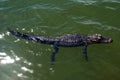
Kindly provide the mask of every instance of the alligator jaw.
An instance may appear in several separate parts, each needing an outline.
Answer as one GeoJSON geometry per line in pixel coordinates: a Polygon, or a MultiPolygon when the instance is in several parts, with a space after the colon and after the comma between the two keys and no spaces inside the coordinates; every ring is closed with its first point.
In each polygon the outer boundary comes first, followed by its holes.
{"type": "Polygon", "coordinates": [[[91,44],[104,43],[112,43],[114,41],[110,38],[105,37],[100,34],[90,34],[92,35],[88,35],[87,37],[87,41],[90,45],[91,44]]]}
{"type": "Polygon", "coordinates": [[[111,38],[107,38],[103,37],[100,41],[100,43],[112,43],[113,41],[111,38]]]}

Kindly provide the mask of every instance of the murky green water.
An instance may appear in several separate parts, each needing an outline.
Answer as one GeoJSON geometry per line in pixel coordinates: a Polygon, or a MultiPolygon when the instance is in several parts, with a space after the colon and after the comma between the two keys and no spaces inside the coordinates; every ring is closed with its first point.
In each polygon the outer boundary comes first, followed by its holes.
{"type": "Polygon", "coordinates": [[[120,43],[120,0],[0,0],[0,80],[120,80],[120,43]],[[52,35],[54,36],[58,35],[62,35],[70,33],[80,33],[84,34],[99,33],[106,36],[113,38],[114,42],[111,44],[92,45],[88,47],[89,62],[86,62],[82,56],[82,52],[81,47],[73,48],[60,48],[60,50],[56,57],[56,62],[54,66],[51,66],[49,62],[50,60],[50,55],[53,50],[52,46],[29,42],[25,40],[19,39],[11,35],[7,31],[7,26],[15,30],[18,30],[22,32],[26,32],[32,34],[52,35]]]}

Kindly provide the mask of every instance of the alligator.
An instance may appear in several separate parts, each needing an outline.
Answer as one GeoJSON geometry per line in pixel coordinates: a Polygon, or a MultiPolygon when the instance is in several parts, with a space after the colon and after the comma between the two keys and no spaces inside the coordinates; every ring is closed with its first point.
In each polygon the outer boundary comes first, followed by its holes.
{"type": "Polygon", "coordinates": [[[32,34],[17,32],[19,31],[14,31],[10,29],[7,30],[13,35],[17,37],[19,37],[23,39],[30,40],[34,42],[38,42],[39,43],[53,45],[54,49],[53,53],[51,55],[51,63],[54,63],[55,59],[55,56],[59,49],[59,47],[75,47],[82,46],[83,48],[82,47],[83,56],[84,56],[86,61],[88,61],[87,50],[88,45],[95,44],[107,43],[111,43],[113,40],[110,38],[105,37],[100,34],[90,34],[86,35],[80,34],[68,34],[61,36],[53,36],[37,35],[32,34]]]}

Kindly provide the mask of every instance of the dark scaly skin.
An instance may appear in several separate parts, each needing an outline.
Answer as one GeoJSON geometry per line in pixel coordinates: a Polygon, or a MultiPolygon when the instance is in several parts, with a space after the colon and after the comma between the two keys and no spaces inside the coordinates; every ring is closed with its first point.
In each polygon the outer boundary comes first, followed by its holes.
{"type": "Polygon", "coordinates": [[[87,50],[87,46],[91,44],[95,44],[106,43],[111,43],[112,41],[112,39],[111,38],[107,38],[102,36],[99,34],[86,35],[78,34],[69,34],[62,36],[55,37],[51,36],[45,36],[31,35],[27,34],[14,31],[9,29],[9,31],[11,34],[16,36],[17,37],[18,37],[29,40],[40,43],[45,44],[53,45],[54,46],[54,50],[51,56],[51,62],[52,64],[55,60],[55,56],[58,51],[59,51],[59,47],[74,47],[83,46],[83,54],[85,58],[86,61],[88,61],[87,50]]]}

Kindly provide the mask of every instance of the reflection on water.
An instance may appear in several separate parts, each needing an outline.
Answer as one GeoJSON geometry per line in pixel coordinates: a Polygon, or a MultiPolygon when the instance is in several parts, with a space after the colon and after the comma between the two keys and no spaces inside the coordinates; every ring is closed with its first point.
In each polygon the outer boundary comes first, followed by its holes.
{"type": "MultiPolygon", "coordinates": [[[[10,79],[9,77],[9,79],[12,80],[13,77],[15,80],[16,77],[21,79],[25,79],[29,78],[28,75],[25,74],[29,74],[29,75],[34,73],[34,70],[29,67],[32,67],[33,65],[34,64],[30,62],[27,60],[23,58],[25,57],[18,57],[14,51],[14,50],[11,49],[11,50],[5,52],[1,51],[0,54],[0,65],[1,69],[3,68],[3,70],[1,72],[1,73],[7,70],[9,72],[3,75],[9,76],[7,75],[14,76],[10,79]],[[2,66],[6,66],[4,67],[2,66]],[[9,54],[11,55],[8,55],[9,54]],[[24,65],[21,65],[22,64],[24,65]]],[[[5,33],[0,34],[0,39],[1,41],[5,41],[5,37],[8,36],[10,36],[10,34],[8,31],[5,33]]],[[[20,40],[21,39],[17,39],[12,42],[16,43],[20,41],[20,40]]],[[[7,80],[7,77],[3,76],[0,78],[3,80],[3,79],[7,80]]],[[[41,65],[40,63],[36,65],[40,68],[42,67],[42,64],[41,65]]],[[[33,32],[33,29],[31,29],[31,32],[33,32]]],[[[24,30],[25,30],[25,28],[21,29],[24,30]]],[[[28,41],[25,42],[28,44],[28,41]]],[[[32,52],[33,54],[33,51],[32,52]]]]}
{"type": "Polygon", "coordinates": [[[20,39],[17,39],[14,41],[15,43],[20,41],[20,39]]]}
{"type": "Polygon", "coordinates": [[[5,34],[0,34],[0,39],[3,39],[4,35],[5,34]]]}
{"type": "Polygon", "coordinates": [[[8,56],[10,55],[6,55],[8,54],[4,52],[0,52],[0,61],[1,65],[4,64],[10,64],[15,63],[15,62],[20,60],[21,59],[17,56],[15,54],[13,50],[10,50],[10,53],[14,56],[12,57],[8,56]]]}
{"type": "Polygon", "coordinates": [[[22,68],[21,66],[21,70],[25,71],[26,72],[33,73],[34,71],[30,69],[26,68],[28,67],[23,66],[22,68]]]}
{"type": "Polygon", "coordinates": [[[0,52],[0,64],[7,64],[14,63],[16,61],[13,59],[9,56],[6,56],[8,55],[4,52],[0,52]]]}
{"type": "MultiPolygon", "coordinates": [[[[29,66],[27,67],[32,66],[32,63],[27,61],[28,60],[26,60],[22,58],[18,58],[20,57],[16,56],[13,50],[10,50],[10,52],[12,55],[12,57],[8,55],[6,55],[8,54],[4,52],[0,52],[0,66],[5,66],[5,65],[8,66],[6,65],[10,66],[11,65],[9,64],[14,65],[11,69],[12,69],[12,74],[16,74],[14,76],[16,75],[17,77],[22,78],[28,78],[27,75],[24,74],[27,73],[33,74],[34,72],[35,71],[26,67],[29,66]],[[16,64],[22,61],[25,65],[26,65],[28,66],[16,65],[16,64]]],[[[39,64],[40,68],[42,65],[39,64]]],[[[6,67],[3,68],[5,69],[6,67]]]]}
{"type": "MultiPolygon", "coordinates": [[[[0,64],[1,70],[3,68],[3,71],[0,72],[1,73],[7,70],[9,72],[3,75],[7,75],[6,76],[10,74],[12,74],[9,76],[13,76],[14,80],[15,78],[16,77],[21,79],[25,79],[29,78],[28,75],[25,74],[27,74],[32,75],[30,74],[34,74],[34,70],[31,68],[29,67],[36,66],[31,62],[30,62],[23,57],[18,57],[14,51],[15,50],[10,49],[12,50],[6,51],[0,51],[0,64]],[[4,65],[6,67],[3,67],[4,65]]],[[[7,32],[3,33],[0,34],[0,40],[2,41],[6,41],[6,36],[10,36],[10,34],[7,30],[7,32]]],[[[42,68],[42,64],[39,63],[35,65],[39,68],[42,68]]],[[[21,39],[19,39],[13,40],[14,43],[18,43],[20,40],[21,39]]],[[[32,50],[28,50],[29,53],[35,54],[32,50]]],[[[5,79],[5,80],[8,78],[3,76],[2,75],[1,79],[5,79]]],[[[22,28],[23,31],[27,29],[23,28],[22,28]]],[[[33,29],[31,29],[30,32],[33,32],[33,29]]],[[[28,41],[27,41],[24,43],[28,44],[28,41]]],[[[37,56],[40,55],[42,54],[37,54],[39,55],[36,54],[37,56]]],[[[54,71],[52,69],[49,70],[54,71]]],[[[10,80],[12,80],[11,78],[10,80]]]]}

